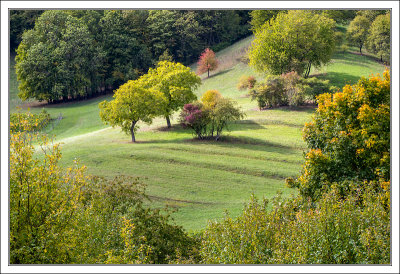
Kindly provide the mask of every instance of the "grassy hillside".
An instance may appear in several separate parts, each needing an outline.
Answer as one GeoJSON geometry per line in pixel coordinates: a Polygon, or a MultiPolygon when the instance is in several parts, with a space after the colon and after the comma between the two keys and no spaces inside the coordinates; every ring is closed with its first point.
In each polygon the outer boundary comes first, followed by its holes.
{"type": "MultiPolygon", "coordinates": [[[[220,142],[194,140],[190,132],[182,129],[177,123],[176,114],[172,121],[174,125],[170,131],[165,129],[166,123],[164,119],[156,118],[151,126],[141,124],[141,129],[137,134],[138,143],[134,144],[130,143],[130,137],[122,134],[118,128],[113,129],[103,125],[99,118],[98,103],[103,100],[110,100],[111,96],[101,97],[86,101],[48,106],[35,106],[30,102],[32,112],[40,111],[44,107],[56,119],[61,113],[62,119],[53,121],[46,131],[51,134],[56,134],[56,140],[62,142],[62,165],[71,166],[75,158],[88,167],[89,173],[109,177],[122,174],[141,177],[148,186],[148,193],[152,199],[152,206],[160,207],[166,204],[180,210],[174,214],[177,223],[182,225],[188,230],[198,230],[205,227],[207,220],[218,219],[223,216],[225,208],[235,217],[253,192],[259,197],[272,197],[279,189],[286,196],[296,192],[285,187],[284,178],[297,175],[303,161],[302,155],[305,145],[301,138],[301,129],[311,116],[313,108],[281,108],[263,111],[258,111],[255,103],[246,96],[246,92],[236,90],[236,85],[241,75],[256,75],[259,80],[262,76],[257,74],[239,59],[251,42],[251,36],[218,53],[221,67],[207,78],[203,75],[202,85],[196,92],[199,97],[207,89],[217,89],[225,96],[235,99],[247,115],[244,120],[230,125],[230,130],[220,142]]],[[[344,54],[336,54],[330,65],[313,72],[331,80],[333,84],[341,87],[346,83],[355,83],[360,76],[367,76],[371,73],[381,73],[384,67],[377,63],[373,59],[348,52],[344,54]]],[[[11,67],[10,106],[11,112],[21,103],[16,97],[17,92],[15,74],[11,67]]]]}

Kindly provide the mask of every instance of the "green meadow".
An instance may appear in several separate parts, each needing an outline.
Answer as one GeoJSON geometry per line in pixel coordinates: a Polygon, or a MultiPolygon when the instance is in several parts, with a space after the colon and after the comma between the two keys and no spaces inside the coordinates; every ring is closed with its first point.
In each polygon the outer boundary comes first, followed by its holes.
{"type": "MultiPolygon", "coordinates": [[[[256,103],[247,96],[247,91],[240,91],[236,88],[239,78],[243,75],[255,75],[260,81],[264,76],[255,73],[242,59],[253,38],[249,37],[217,53],[221,66],[206,79],[206,74],[202,75],[202,84],[196,93],[199,98],[206,90],[217,89],[223,96],[233,98],[247,115],[243,120],[229,125],[229,129],[219,141],[201,141],[194,139],[190,131],[182,129],[177,120],[178,113],[172,118],[173,128],[167,131],[165,119],[156,118],[151,125],[141,124],[141,129],[136,135],[137,143],[130,143],[130,137],[122,133],[119,128],[112,128],[102,123],[99,116],[98,103],[104,100],[111,100],[113,96],[109,95],[85,101],[53,105],[36,102],[22,102],[17,98],[18,88],[14,67],[15,61],[11,59],[9,103],[10,112],[17,111],[17,107],[21,107],[23,112],[29,107],[32,112],[38,112],[45,108],[53,119],[44,131],[54,137],[54,141],[62,143],[62,166],[71,166],[76,158],[81,165],[87,166],[88,173],[108,177],[119,175],[127,175],[140,178],[146,184],[151,206],[162,207],[166,205],[175,210],[173,214],[176,223],[183,226],[186,230],[194,232],[204,229],[208,221],[222,218],[227,210],[231,216],[237,216],[253,192],[258,197],[272,198],[279,190],[285,197],[297,192],[285,186],[285,178],[298,175],[306,146],[302,139],[302,127],[311,117],[314,110],[312,106],[294,108],[286,107],[258,111],[256,103]]],[[[383,72],[384,66],[376,61],[372,56],[355,54],[356,49],[350,48],[348,52],[335,54],[330,64],[321,68],[313,70],[311,74],[330,80],[332,84],[342,88],[346,84],[355,84],[360,77],[383,72]]],[[[196,64],[190,67],[195,70],[196,64]]]]}

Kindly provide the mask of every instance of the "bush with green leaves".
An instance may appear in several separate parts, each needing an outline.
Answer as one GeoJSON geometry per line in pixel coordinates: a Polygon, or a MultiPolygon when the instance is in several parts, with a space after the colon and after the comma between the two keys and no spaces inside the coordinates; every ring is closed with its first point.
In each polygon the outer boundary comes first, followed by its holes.
{"type": "Polygon", "coordinates": [[[203,233],[200,252],[202,263],[211,264],[386,264],[390,263],[390,212],[382,202],[380,198],[390,193],[390,188],[381,188],[376,191],[368,185],[360,195],[359,189],[352,189],[344,200],[337,189],[333,188],[323,195],[319,201],[314,204],[299,197],[282,200],[279,195],[272,199],[272,210],[269,206],[269,201],[265,199],[260,203],[253,195],[250,201],[245,207],[241,215],[235,219],[227,215],[222,221],[209,223],[203,233]]]}
{"type": "Polygon", "coordinates": [[[268,75],[265,80],[256,84],[254,89],[250,90],[249,94],[253,100],[257,101],[259,109],[288,105],[291,106],[298,106],[303,104],[307,101],[311,102],[315,100],[316,96],[323,93],[336,91],[337,87],[329,85],[329,80],[322,80],[315,77],[309,78],[304,78],[298,75],[297,72],[290,72],[279,76],[268,75]]]}
{"type": "Polygon", "coordinates": [[[287,97],[285,93],[284,84],[280,76],[268,76],[265,81],[258,82],[254,89],[252,89],[249,93],[252,99],[253,100],[257,100],[258,106],[260,110],[265,107],[269,108],[288,104],[287,97]]]}
{"type": "Polygon", "coordinates": [[[256,80],[254,76],[247,76],[243,75],[239,80],[239,82],[237,86],[237,89],[240,90],[253,89],[257,81],[256,80]]]}
{"type": "Polygon", "coordinates": [[[308,100],[315,101],[316,101],[317,96],[324,93],[334,93],[338,91],[339,89],[338,87],[330,85],[330,81],[321,79],[314,77],[310,77],[312,78],[300,79],[300,82],[304,89],[304,94],[308,100]]]}

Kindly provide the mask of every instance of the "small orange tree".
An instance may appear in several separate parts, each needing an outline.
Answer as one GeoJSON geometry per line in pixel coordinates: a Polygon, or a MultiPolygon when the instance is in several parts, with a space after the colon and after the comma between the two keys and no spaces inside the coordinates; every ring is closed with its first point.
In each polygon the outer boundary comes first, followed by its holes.
{"type": "Polygon", "coordinates": [[[299,188],[301,194],[314,200],[319,198],[326,187],[336,184],[343,189],[343,196],[347,191],[350,182],[361,185],[364,181],[377,182],[381,185],[390,184],[390,75],[387,69],[383,74],[383,79],[379,76],[373,76],[368,79],[363,78],[354,86],[347,85],[343,88],[343,92],[332,94],[323,94],[317,97],[318,107],[311,123],[307,123],[303,130],[303,136],[310,149],[306,156],[306,160],[300,176],[295,180],[288,178],[287,183],[291,186],[299,188]]]}
{"type": "Polygon", "coordinates": [[[218,61],[216,58],[215,53],[210,49],[208,48],[204,50],[204,51],[201,55],[198,62],[198,66],[197,70],[198,74],[202,74],[207,71],[208,75],[207,77],[209,77],[209,72],[215,70],[218,66],[218,61]]]}

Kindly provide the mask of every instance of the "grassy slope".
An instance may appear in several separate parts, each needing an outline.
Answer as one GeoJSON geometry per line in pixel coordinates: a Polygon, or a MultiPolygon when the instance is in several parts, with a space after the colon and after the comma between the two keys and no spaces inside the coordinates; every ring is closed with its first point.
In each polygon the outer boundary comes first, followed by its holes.
{"type": "MultiPolygon", "coordinates": [[[[64,118],[54,128],[50,126],[46,131],[57,134],[57,140],[63,142],[63,158],[61,164],[69,167],[76,157],[87,166],[90,173],[110,177],[122,174],[142,177],[148,186],[148,193],[153,199],[152,205],[158,207],[167,204],[180,209],[174,216],[177,223],[182,225],[188,230],[197,230],[205,227],[207,220],[222,218],[225,208],[234,216],[239,213],[253,191],[259,197],[271,197],[280,189],[286,196],[295,192],[285,187],[284,177],[295,176],[301,168],[302,156],[305,145],[301,138],[301,129],[305,122],[309,120],[313,110],[309,108],[297,109],[283,108],[259,112],[256,108],[256,103],[245,97],[245,92],[237,91],[236,84],[241,75],[255,74],[251,68],[237,60],[241,52],[249,45],[251,38],[247,38],[217,54],[221,61],[220,71],[212,72],[209,79],[203,79],[203,84],[196,93],[199,97],[207,89],[217,89],[225,96],[235,99],[247,114],[245,120],[230,126],[231,131],[221,142],[204,142],[193,140],[190,132],[182,130],[177,124],[170,132],[165,130],[165,120],[155,119],[152,126],[142,125],[142,130],[137,133],[138,144],[129,143],[129,136],[123,135],[119,129],[106,128],[99,119],[97,105],[104,97],[82,102],[45,107],[55,118],[61,113],[64,118]]],[[[341,82],[348,81],[354,84],[360,76],[383,71],[383,67],[362,57],[348,53],[342,56],[337,54],[331,65],[316,73],[326,73],[325,77],[330,77],[336,85],[341,86],[341,82]]],[[[11,96],[15,96],[16,91],[10,90],[11,96]]],[[[32,111],[41,111],[36,106],[32,111]]]]}

